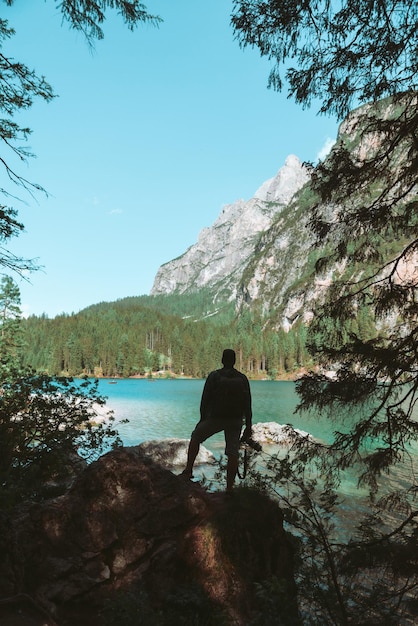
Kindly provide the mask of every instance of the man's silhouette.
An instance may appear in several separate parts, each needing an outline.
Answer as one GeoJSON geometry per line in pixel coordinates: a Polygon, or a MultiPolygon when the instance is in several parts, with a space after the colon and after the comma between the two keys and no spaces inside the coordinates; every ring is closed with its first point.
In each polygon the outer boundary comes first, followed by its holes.
{"type": "Polygon", "coordinates": [[[236,357],[235,352],[230,349],[224,349],[222,357],[223,368],[211,372],[208,376],[203,389],[200,407],[200,419],[192,433],[188,451],[187,465],[182,475],[189,479],[193,478],[193,466],[200,447],[200,443],[216,433],[224,431],[226,447],[224,452],[228,458],[227,465],[227,492],[232,489],[238,467],[239,450],[243,420],[245,418],[245,429],[243,438],[251,437],[252,419],[251,393],[248,379],[245,375],[234,368],[236,357]]]}

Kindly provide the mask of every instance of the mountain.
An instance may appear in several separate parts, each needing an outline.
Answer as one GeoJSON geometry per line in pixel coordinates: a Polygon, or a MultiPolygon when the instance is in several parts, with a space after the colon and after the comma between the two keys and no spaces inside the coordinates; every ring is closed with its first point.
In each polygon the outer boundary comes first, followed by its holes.
{"type": "MultiPolygon", "coordinates": [[[[217,302],[234,301],[236,314],[248,309],[260,314],[270,327],[288,330],[298,321],[307,322],[312,318],[312,305],[321,297],[336,278],[349,270],[344,259],[319,275],[315,270],[315,262],[327,252],[316,245],[308,223],[313,207],[318,206],[333,220],[339,220],[339,216],[353,207],[373,202],[385,182],[407,159],[408,145],[401,144],[389,157],[386,172],[376,175],[372,185],[349,189],[346,196],[339,194],[338,202],[329,200],[325,204],[314,189],[312,179],[316,172],[311,166],[302,164],[296,156],[289,156],[284,165],[273,178],[264,182],[249,201],[240,200],[224,207],[214,224],[200,232],[197,243],[191,246],[184,254],[160,267],[155,278],[151,294],[190,294],[205,290],[210,293],[216,310],[217,302]]],[[[387,119],[396,119],[410,103],[388,98],[377,103],[364,105],[351,112],[340,126],[336,142],[328,158],[338,160],[345,151],[353,157],[354,162],[360,163],[376,155],[384,144],[385,132],[381,129],[387,119]]],[[[378,254],[390,261],[396,251],[396,242],[382,241],[378,254]]],[[[365,268],[355,267],[349,271],[358,276],[365,268]]],[[[410,268],[404,268],[404,273],[410,272],[410,268]]]]}
{"type": "Polygon", "coordinates": [[[288,205],[294,195],[309,179],[309,166],[303,165],[296,156],[291,155],[275,176],[263,183],[250,200],[246,201],[242,199],[224,207],[213,225],[200,231],[197,242],[193,245],[181,256],[161,266],[157,272],[150,295],[173,294],[181,294],[197,291],[209,287],[212,291],[214,299],[231,300],[236,298],[238,286],[244,270],[254,255],[261,233],[266,231],[280,212],[288,205]]]}
{"type": "MultiPolygon", "coordinates": [[[[298,369],[312,364],[307,345],[307,325],[323,295],[339,296],[343,288],[361,278],[381,284],[382,273],[391,276],[390,288],[383,292],[383,315],[376,319],[367,299],[355,301],[350,311],[349,330],[370,338],[381,328],[394,326],[401,319],[402,307],[388,312],[394,294],[404,294],[399,285],[415,288],[418,272],[418,253],[416,249],[416,205],[418,194],[415,151],[411,145],[411,133],[395,134],[404,118],[416,120],[417,95],[409,98],[394,98],[354,110],[341,125],[335,145],[325,161],[314,168],[290,156],[274,178],[264,182],[249,201],[240,200],[224,207],[212,227],[201,230],[197,242],[178,258],[162,266],[156,275],[151,295],[126,298],[113,303],[98,303],[75,315],[50,319],[31,317],[24,321],[27,340],[26,363],[38,371],[47,371],[62,375],[143,376],[150,373],[204,377],[217,360],[223,345],[236,345],[239,350],[240,368],[253,378],[292,374],[298,369]],[[329,233],[326,240],[315,241],[309,222],[315,214],[321,235],[329,233]],[[357,215],[363,220],[354,231],[357,215]],[[394,139],[387,145],[388,131],[394,139]]],[[[415,315],[415,297],[407,295],[404,300],[415,315]]]]}
{"type": "MultiPolygon", "coordinates": [[[[262,233],[256,249],[243,273],[237,292],[236,314],[248,308],[259,311],[270,327],[288,330],[297,322],[309,322],[313,315],[313,305],[324,296],[329,287],[342,277],[354,279],[373,271],[380,272],[386,264],[386,272],[391,272],[392,262],[406,243],[400,239],[374,232],[364,244],[370,251],[368,261],[361,262],[350,256],[349,243],[352,233],[349,221],[343,232],[346,240],[334,239],[330,249],[317,244],[308,223],[314,209],[319,210],[328,222],[340,222],[343,217],[357,211],[369,216],[370,224],[373,224],[374,203],[391,205],[396,195],[395,187],[404,186],[399,204],[416,201],[417,185],[410,185],[407,179],[403,183],[402,172],[411,158],[410,139],[406,136],[398,141],[395,148],[387,147],[388,124],[395,124],[404,115],[411,115],[410,111],[416,106],[416,97],[405,94],[404,98],[388,98],[373,104],[369,103],[353,110],[341,124],[336,141],[325,163],[339,163],[340,185],[323,200],[315,190],[313,182],[315,173],[284,209],[276,215],[270,226],[262,233]],[[346,249],[345,256],[319,273],[315,266],[318,259],[329,254],[332,248],[346,249]],[[356,185],[346,184],[347,168],[357,168],[358,172],[365,163],[373,163],[373,177],[358,176],[356,185]],[[385,196],[385,190],[389,189],[389,196],[385,196]]],[[[402,283],[417,275],[418,254],[412,253],[397,263],[394,283],[402,283]]],[[[325,174],[317,174],[317,178],[325,174]]]]}

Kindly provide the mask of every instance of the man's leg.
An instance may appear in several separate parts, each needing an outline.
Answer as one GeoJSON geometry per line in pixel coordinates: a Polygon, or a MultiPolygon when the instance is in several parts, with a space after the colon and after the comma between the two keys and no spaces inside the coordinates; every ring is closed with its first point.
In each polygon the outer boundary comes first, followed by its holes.
{"type": "Polygon", "coordinates": [[[225,439],[226,445],[225,452],[228,458],[227,465],[227,490],[228,492],[232,491],[233,486],[238,470],[239,458],[240,438],[242,426],[242,420],[228,420],[224,429],[225,439]]]}
{"type": "Polygon", "coordinates": [[[215,433],[223,429],[223,425],[218,423],[217,421],[208,419],[199,422],[192,433],[188,448],[186,468],[184,470],[181,475],[191,479],[193,472],[193,466],[198,453],[199,452],[200,444],[215,433]]]}
{"type": "Polygon", "coordinates": [[[231,454],[228,456],[227,467],[227,491],[231,491],[233,487],[234,482],[238,469],[238,456],[232,455],[231,454]]]}
{"type": "Polygon", "coordinates": [[[200,445],[199,441],[195,440],[191,438],[188,449],[187,462],[186,467],[182,474],[191,477],[193,476],[193,466],[196,458],[199,451],[200,445]]]}

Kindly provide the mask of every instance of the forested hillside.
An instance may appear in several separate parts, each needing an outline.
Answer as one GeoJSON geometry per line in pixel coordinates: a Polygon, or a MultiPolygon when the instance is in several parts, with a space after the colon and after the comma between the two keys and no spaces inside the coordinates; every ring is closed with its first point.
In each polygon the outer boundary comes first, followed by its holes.
{"type": "MultiPolygon", "coordinates": [[[[330,265],[324,273],[317,270],[322,257],[332,254],[334,245],[319,242],[315,247],[312,231],[308,226],[309,216],[318,207],[332,217],[337,209],[343,213],[354,199],[359,203],[366,194],[357,190],[338,202],[322,201],[312,182],[325,176],[319,173],[303,186],[286,206],[281,204],[269,228],[254,239],[253,252],[233,289],[221,290],[218,278],[212,283],[197,289],[192,279],[186,292],[178,288],[169,293],[125,298],[115,302],[95,304],[75,314],[58,316],[54,319],[31,317],[24,321],[27,339],[26,364],[52,375],[80,375],[114,377],[145,376],[183,376],[202,377],[219,364],[220,353],[227,346],[234,348],[238,355],[237,366],[251,377],[257,378],[290,376],[304,368],[314,365],[310,356],[325,337],[338,336],[337,350],[351,336],[365,342],[377,336],[375,319],[366,301],[358,302],[344,322],[332,316],[324,328],[312,331],[315,307],[338,280],[346,277],[373,274],[381,260],[389,263],[406,242],[403,237],[376,238],[373,255],[364,262],[354,257],[345,239],[339,247],[346,255],[330,265]],[[237,298],[230,299],[234,291],[237,298]]],[[[336,158],[335,151],[344,145],[350,154],[360,149],[366,154],[378,143],[375,134],[353,149],[352,143],[359,133],[357,126],[369,121],[373,111],[380,117],[394,116],[399,108],[390,99],[373,108],[364,107],[353,113],[341,127],[338,143],[328,159],[336,158]]],[[[381,182],[377,177],[367,197],[372,199],[379,193],[381,182]]],[[[400,150],[397,160],[403,161],[405,152],[400,150]]]]}
{"type": "Polygon", "coordinates": [[[290,333],[263,331],[262,320],[248,311],[235,320],[232,304],[224,303],[222,312],[215,316],[206,308],[204,292],[191,296],[144,296],[127,298],[111,303],[100,303],[75,314],[58,316],[53,319],[32,316],[23,321],[27,344],[25,356],[27,362],[38,371],[46,371],[50,374],[79,375],[114,377],[143,376],[147,375],[204,377],[212,369],[218,366],[223,347],[231,346],[237,351],[237,366],[252,377],[277,377],[294,372],[307,364],[309,359],[305,345],[306,330],[303,326],[295,327],[290,333]]]}
{"type": "MultiPolygon", "coordinates": [[[[205,377],[209,371],[218,366],[222,350],[229,345],[237,351],[237,367],[253,378],[277,378],[290,376],[312,364],[307,345],[307,326],[297,322],[289,331],[271,329],[270,318],[254,310],[245,310],[235,317],[232,303],[224,303],[215,310],[210,308],[211,297],[209,292],[201,291],[194,294],[128,297],[114,302],[96,304],[75,314],[58,316],[52,319],[32,316],[22,321],[26,339],[25,362],[37,370],[56,375],[80,375],[114,377],[145,376],[180,376],[205,377]]],[[[344,330],[345,335],[351,332],[366,338],[374,335],[375,328],[365,308],[344,330]]]]}

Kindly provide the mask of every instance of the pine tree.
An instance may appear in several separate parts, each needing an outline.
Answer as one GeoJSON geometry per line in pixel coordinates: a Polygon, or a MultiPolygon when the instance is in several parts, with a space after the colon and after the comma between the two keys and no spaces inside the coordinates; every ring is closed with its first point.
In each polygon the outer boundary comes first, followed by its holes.
{"type": "Polygon", "coordinates": [[[13,369],[20,367],[22,357],[23,335],[21,324],[20,297],[20,292],[17,286],[9,276],[3,276],[0,286],[0,365],[2,378],[9,375],[13,369]]]}
{"type": "Polygon", "coordinates": [[[296,526],[304,520],[319,520],[322,513],[328,515],[339,506],[335,492],[347,468],[354,468],[360,485],[369,488],[369,513],[358,520],[358,536],[334,551],[328,540],[333,527],[323,528],[306,542],[305,547],[319,545],[328,558],[328,570],[318,588],[328,607],[321,623],[406,623],[416,615],[414,600],[418,586],[416,447],[418,428],[415,408],[418,400],[417,299],[418,275],[415,268],[418,255],[418,138],[418,6],[415,0],[364,0],[318,1],[234,0],[233,27],[241,45],[256,46],[273,64],[268,85],[281,90],[285,73],[291,97],[304,106],[319,102],[320,112],[348,119],[331,154],[312,172],[312,186],[318,200],[310,215],[310,227],[326,256],[317,260],[316,271],[334,271],[335,278],[324,302],[316,306],[308,340],[313,359],[320,366],[299,381],[300,410],[324,414],[335,424],[335,436],[329,445],[301,440],[276,475],[284,482],[292,477],[304,495],[304,502],[293,500],[296,526]],[[307,468],[317,470],[319,492],[305,488],[307,468]],[[392,488],[391,477],[402,471],[403,487],[392,488]],[[361,313],[366,309],[374,328],[370,327],[361,313]],[[315,507],[326,502],[326,512],[315,507]],[[348,415],[350,419],[343,429],[342,420],[348,415]],[[374,585],[361,584],[368,578],[374,585]]]}
{"type": "Polygon", "coordinates": [[[0,505],[2,509],[12,506],[25,498],[40,499],[49,496],[48,484],[56,482],[57,488],[65,489],[65,480],[73,467],[79,465],[82,457],[92,460],[113,446],[119,445],[120,441],[113,427],[113,415],[109,411],[97,421],[97,415],[106,402],[98,393],[97,381],[74,381],[70,378],[65,379],[34,373],[31,368],[23,365],[22,353],[24,348],[24,337],[21,323],[20,291],[11,278],[3,276],[0,294],[0,464],[0,505]]]}

